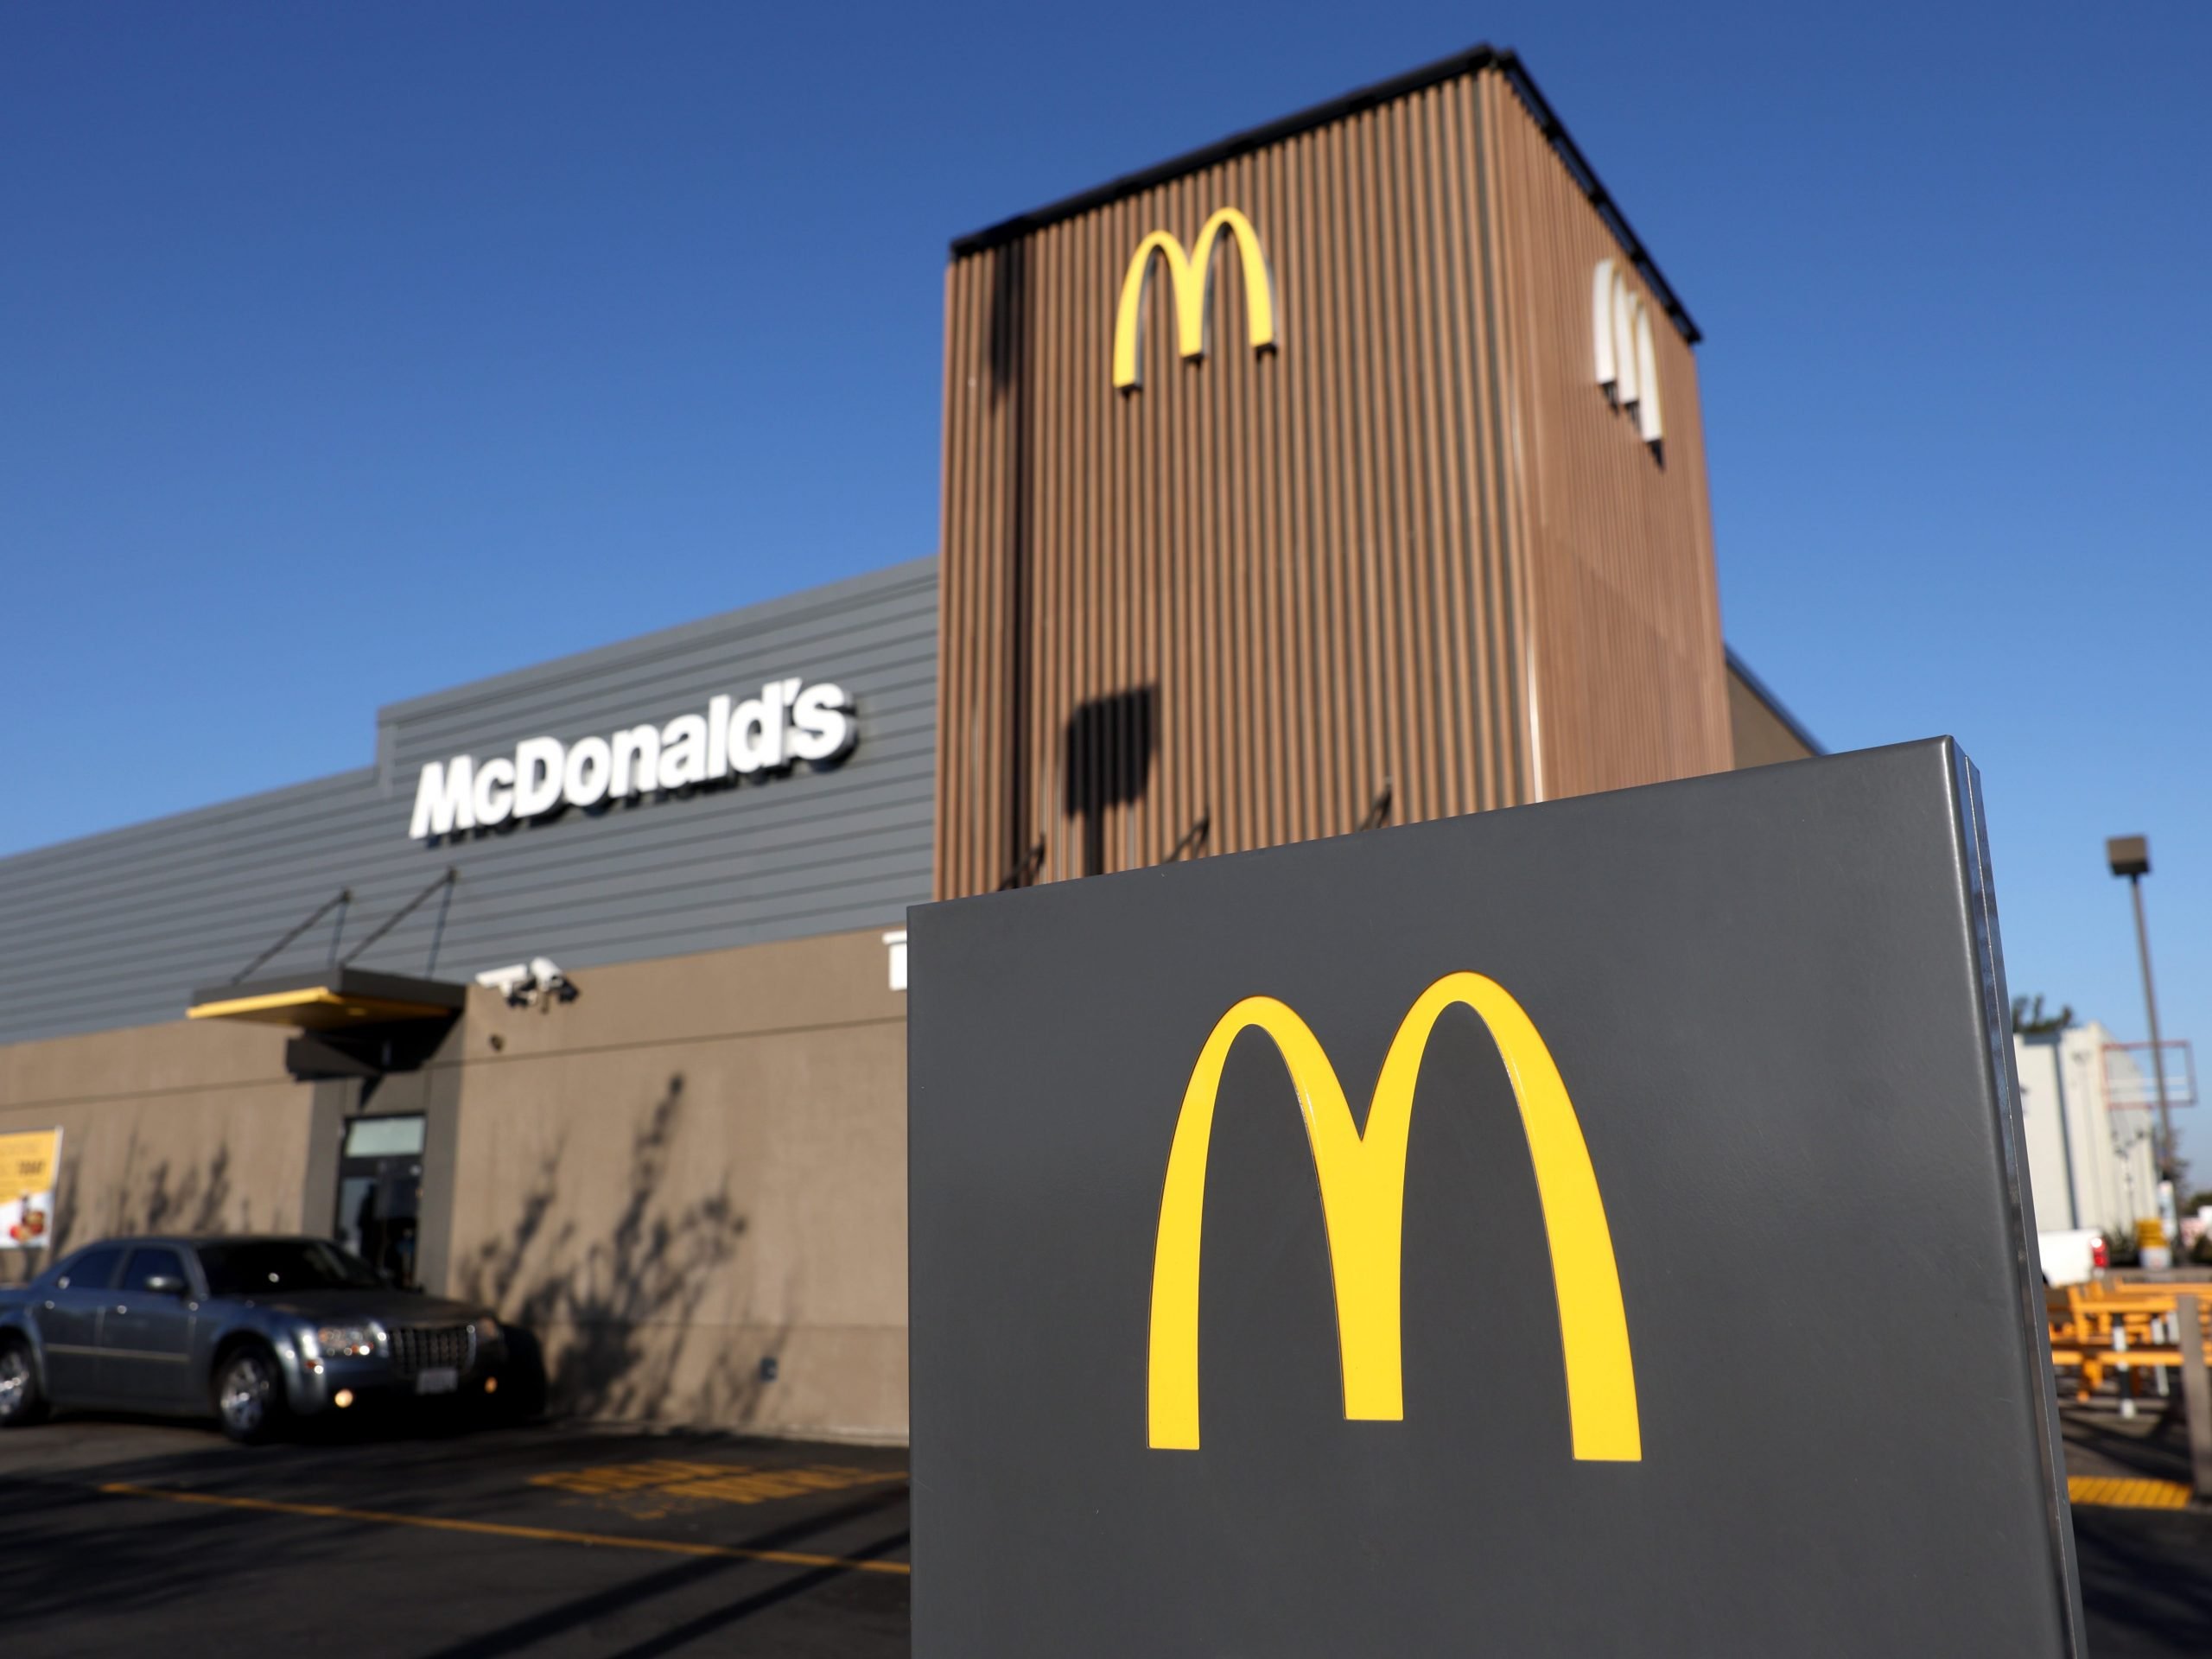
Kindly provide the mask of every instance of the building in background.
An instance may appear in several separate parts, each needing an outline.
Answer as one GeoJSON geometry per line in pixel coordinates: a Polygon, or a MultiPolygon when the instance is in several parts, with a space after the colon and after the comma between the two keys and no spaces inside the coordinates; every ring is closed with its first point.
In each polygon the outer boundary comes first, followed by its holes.
{"type": "Polygon", "coordinates": [[[49,1226],[0,1260],[10,1277],[108,1231],[280,1230],[334,1234],[425,1287],[486,1300],[541,1340],[556,1408],[604,1415],[896,1440],[906,1431],[904,912],[911,903],[1804,756],[1817,747],[1721,642],[1690,316],[1517,60],[1485,50],[1450,60],[957,242],[949,270],[942,555],[385,709],[363,769],[0,861],[0,1133],[63,1130],[49,1226]]]}
{"type": "Polygon", "coordinates": [[[1727,652],[1727,700],[1731,734],[1731,765],[1735,769],[1811,758],[1827,752],[1732,649],[1727,652]]]}
{"type": "MultiPolygon", "coordinates": [[[[407,1281],[487,1300],[539,1337],[559,1407],[617,1418],[750,1421],[762,1427],[894,1438],[905,1425],[904,999],[890,988],[882,931],[930,892],[937,608],[934,561],[925,560],[384,709],[370,766],[0,861],[0,1131],[63,1129],[52,1242],[61,1249],[113,1231],[273,1230],[339,1236],[407,1281]],[[842,753],[742,770],[735,747],[799,736],[789,683],[836,688],[854,741],[842,753]],[[515,1002],[474,976],[543,957],[558,968],[572,995],[516,984],[515,1002]],[[465,756],[467,816],[454,781],[465,756]]],[[[51,1251],[0,1251],[0,1274],[37,1270],[51,1251]]]]}
{"type": "Polygon", "coordinates": [[[2112,1236],[2134,1231],[2144,1218],[2157,1216],[2158,1185],[2153,1141],[2156,1113],[2136,1054],[2119,1046],[2099,1021],[2038,1035],[2016,1035],[2014,1046],[2035,1212],[2040,1230],[2095,1229],[2112,1236]]]}

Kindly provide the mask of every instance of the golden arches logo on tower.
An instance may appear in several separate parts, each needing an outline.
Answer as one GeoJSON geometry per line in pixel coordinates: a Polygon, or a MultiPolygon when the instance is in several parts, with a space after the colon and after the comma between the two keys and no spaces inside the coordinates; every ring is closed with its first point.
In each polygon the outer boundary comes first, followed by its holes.
{"type": "Polygon", "coordinates": [[[1534,1022],[1505,988],[1478,973],[1456,972],[1437,981],[1417,999],[1394,1036],[1376,1084],[1363,1132],[1354,1125],[1344,1091],[1319,1041],[1294,1009],[1270,997],[1239,1001],[1213,1027],[1192,1071],[1174,1133],[1161,1202],[1152,1294],[1149,1362],[1149,1445],[1159,1449],[1198,1448],[1198,1290],[1206,1165],[1218,1086],[1231,1046],[1248,1028],[1265,1032],[1281,1054],[1304,1120],[1318,1175],[1335,1291],[1345,1416],[1350,1421],[1402,1421],[1400,1292],[1404,1187],[1413,1101],[1423,1056],[1437,1020],[1454,1005],[1470,1007],[1486,1025],[1510,1077],[1534,1168],[1552,1264],[1575,1459],[1639,1462],[1642,1446],[1633,1362],[1618,1274],[1599,1185],[1577,1115],[1557,1067],[1534,1022]]]}
{"type": "Polygon", "coordinates": [[[1155,256],[1166,266],[1172,287],[1180,356],[1187,359],[1203,358],[1207,346],[1213,254],[1217,242],[1225,239],[1234,243],[1244,282],[1248,340],[1255,353],[1275,346],[1274,307],[1271,276],[1258,236],[1246,216],[1234,207],[1222,207],[1205,220],[1188,255],[1174,235],[1160,229],[1150,232],[1139,244],[1128,265],[1122,285],[1113,343],[1113,384],[1118,390],[1133,390],[1141,385],[1146,291],[1155,256]]]}

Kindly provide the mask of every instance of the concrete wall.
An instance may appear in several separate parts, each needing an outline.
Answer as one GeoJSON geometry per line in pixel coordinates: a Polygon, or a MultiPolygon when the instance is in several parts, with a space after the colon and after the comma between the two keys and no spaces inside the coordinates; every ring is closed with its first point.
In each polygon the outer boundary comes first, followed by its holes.
{"type": "Polygon", "coordinates": [[[1732,652],[1727,660],[1726,688],[1733,767],[1738,769],[1808,758],[1824,753],[1766,688],[1732,652]]]}
{"type": "Polygon", "coordinates": [[[521,1012],[483,995],[473,1001],[449,1064],[461,1068],[457,1195],[448,1280],[456,1294],[484,1296],[541,1335],[556,1403],[601,1416],[902,1439],[906,1428],[905,997],[888,989],[884,945],[872,932],[630,965],[583,976],[577,1001],[521,1012]],[[760,1361],[773,1357],[778,1376],[764,1382],[760,1361]]]}
{"type": "MultiPolygon", "coordinates": [[[[0,1048],[0,1133],[60,1128],[64,1133],[54,1221],[56,1249],[64,1249],[108,1234],[139,1230],[289,1230],[298,1227],[312,1090],[289,1079],[281,1063],[285,1033],[268,1027],[213,1027],[181,1022],[0,1048]]],[[[0,1282],[14,1282],[41,1270],[52,1257],[44,1251],[0,1251],[0,1282]]]]}
{"type": "MultiPolygon", "coordinates": [[[[61,1249],[119,1230],[330,1230],[339,1137],[349,1116],[423,1111],[429,1128],[419,1269],[427,1288],[483,1298],[541,1341],[555,1409],[601,1417],[898,1440],[906,1428],[905,996],[888,989],[885,945],[873,930],[578,971],[576,1001],[520,1010],[481,990],[424,1068],[373,1084],[293,1084],[283,1073],[281,1029],[178,1023],[0,1048],[0,1130],[60,1126],[65,1133],[55,1227],[61,1249]]],[[[0,1277],[22,1278],[52,1259],[45,1252],[0,1252],[0,1277]]]]}

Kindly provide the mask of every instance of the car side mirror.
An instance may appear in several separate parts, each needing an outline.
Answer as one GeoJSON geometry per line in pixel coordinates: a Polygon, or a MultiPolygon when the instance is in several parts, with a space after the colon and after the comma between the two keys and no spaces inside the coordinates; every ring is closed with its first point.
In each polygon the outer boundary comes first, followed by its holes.
{"type": "Polygon", "coordinates": [[[186,1284],[181,1277],[166,1274],[156,1274],[148,1276],[143,1286],[148,1294],[181,1297],[186,1292],[186,1284]]]}

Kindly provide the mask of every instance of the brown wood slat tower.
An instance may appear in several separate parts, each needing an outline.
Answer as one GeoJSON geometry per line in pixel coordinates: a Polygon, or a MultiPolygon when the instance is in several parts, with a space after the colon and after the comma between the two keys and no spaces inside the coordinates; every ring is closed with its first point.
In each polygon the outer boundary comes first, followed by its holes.
{"type": "Polygon", "coordinates": [[[958,242],[948,272],[937,877],[940,897],[1251,848],[1725,769],[1732,749],[1691,321],[1515,58],[1483,48],[958,242]],[[1268,264],[1273,340],[1256,349],[1240,243],[1224,231],[1205,269],[1205,346],[1183,354],[1169,258],[1148,258],[1134,388],[1114,384],[1116,318],[1134,253],[1160,230],[1196,257],[1200,230],[1224,207],[1243,213],[1268,264]],[[1643,317],[1664,435],[1647,442],[1640,412],[1597,380],[1594,334],[1610,260],[1624,316],[1643,317]]]}

